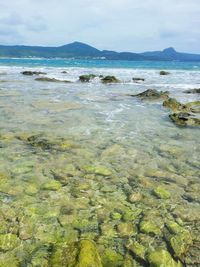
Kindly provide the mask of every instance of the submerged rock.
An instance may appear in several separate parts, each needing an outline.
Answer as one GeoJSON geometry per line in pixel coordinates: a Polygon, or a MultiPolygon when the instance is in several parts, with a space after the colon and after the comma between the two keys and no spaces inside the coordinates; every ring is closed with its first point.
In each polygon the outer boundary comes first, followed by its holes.
{"type": "Polygon", "coordinates": [[[102,259],[103,267],[118,267],[122,266],[123,260],[123,256],[110,248],[105,250],[102,256],[102,259]]]}
{"type": "Polygon", "coordinates": [[[71,83],[71,81],[65,80],[61,80],[54,78],[44,77],[40,77],[35,79],[36,81],[49,82],[65,83],[71,83]]]}
{"type": "Polygon", "coordinates": [[[76,259],[78,254],[78,246],[72,243],[69,244],[65,243],[59,243],[55,245],[54,245],[50,260],[51,266],[54,267],[74,267],[76,263],[76,259]]]}
{"type": "Polygon", "coordinates": [[[99,255],[98,251],[94,242],[89,240],[81,240],[80,243],[79,248],[80,246],[80,251],[78,256],[78,260],[76,266],[77,267],[103,267],[102,262],[101,264],[101,259],[99,255]]]}
{"type": "Polygon", "coordinates": [[[21,72],[21,74],[29,76],[38,75],[45,75],[48,73],[37,71],[25,71],[21,72]]]}
{"type": "Polygon", "coordinates": [[[153,190],[153,192],[158,198],[163,199],[169,199],[171,195],[170,194],[168,191],[163,188],[159,186],[153,190]]]}
{"type": "Polygon", "coordinates": [[[162,249],[158,249],[158,250],[153,251],[148,254],[148,261],[150,265],[150,267],[180,267],[182,266],[180,262],[176,262],[171,256],[168,251],[162,249]]]}
{"type": "Polygon", "coordinates": [[[46,190],[58,191],[61,187],[61,183],[55,180],[50,180],[52,181],[49,181],[45,183],[41,186],[41,189],[46,190]]]}
{"type": "Polygon", "coordinates": [[[164,71],[160,71],[160,75],[169,75],[170,73],[171,72],[164,71]]]}
{"type": "Polygon", "coordinates": [[[146,248],[142,245],[136,241],[133,241],[132,243],[127,246],[127,247],[130,251],[134,253],[134,255],[140,259],[145,260],[145,258],[146,248]]]}
{"type": "Polygon", "coordinates": [[[86,173],[92,173],[103,176],[111,176],[112,174],[112,172],[110,170],[103,166],[87,166],[83,167],[83,168],[86,173]]]}
{"type": "Polygon", "coordinates": [[[144,220],[142,220],[140,224],[140,230],[142,233],[149,234],[157,235],[161,234],[161,231],[159,226],[155,225],[155,223],[150,221],[144,220]]]}
{"type": "Polygon", "coordinates": [[[6,234],[0,234],[0,250],[4,251],[8,251],[12,250],[18,246],[19,244],[19,240],[17,236],[17,235],[10,233],[6,234]]]}
{"type": "Polygon", "coordinates": [[[179,259],[183,259],[183,257],[186,253],[191,245],[192,245],[193,241],[191,235],[188,230],[184,230],[180,232],[177,233],[179,234],[172,235],[169,239],[169,243],[174,253],[175,257],[178,257],[179,259]]]}
{"type": "Polygon", "coordinates": [[[135,234],[137,233],[137,232],[132,222],[122,222],[117,225],[117,230],[119,234],[119,236],[124,237],[130,237],[135,234]]]}
{"type": "Polygon", "coordinates": [[[136,95],[129,95],[129,96],[141,98],[139,99],[144,100],[156,100],[163,99],[161,100],[168,99],[169,93],[166,91],[158,91],[154,89],[149,89],[145,91],[136,95]]]}
{"type": "Polygon", "coordinates": [[[104,84],[111,83],[118,83],[121,81],[119,80],[114,76],[107,76],[101,79],[102,83],[106,83],[104,84]]]}
{"type": "Polygon", "coordinates": [[[196,87],[195,89],[191,89],[184,91],[184,93],[191,94],[197,94],[195,93],[200,94],[200,88],[197,89],[196,87]]]}
{"type": "Polygon", "coordinates": [[[79,76],[79,80],[82,82],[88,82],[95,78],[97,76],[93,74],[86,74],[88,75],[83,75],[79,76]]]}

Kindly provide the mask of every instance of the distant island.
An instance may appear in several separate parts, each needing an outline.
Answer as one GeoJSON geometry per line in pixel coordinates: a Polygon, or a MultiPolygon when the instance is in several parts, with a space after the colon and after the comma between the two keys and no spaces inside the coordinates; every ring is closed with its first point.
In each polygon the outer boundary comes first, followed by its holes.
{"type": "Polygon", "coordinates": [[[96,59],[117,60],[144,61],[142,60],[159,61],[200,61],[200,55],[196,54],[184,53],[178,52],[172,47],[159,51],[139,53],[125,52],[120,52],[105,50],[101,51],[89,45],[79,42],[74,42],[69,44],[57,47],[28,46],[20,45],[10,46],[4,45],[0,45],[0,58],[6,57],[11,58],[15,57],[20,58],[38,57],[47,58],[64,58],[87,59],[96,59]]]}

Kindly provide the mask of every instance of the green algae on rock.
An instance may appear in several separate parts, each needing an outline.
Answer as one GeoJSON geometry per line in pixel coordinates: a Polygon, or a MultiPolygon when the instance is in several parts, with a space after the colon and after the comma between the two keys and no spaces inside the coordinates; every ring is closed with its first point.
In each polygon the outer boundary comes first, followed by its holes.
{"type": "Polygon", "coordinates": [[[103,267],[120,267],[122,265],[123,261],[123,256],[115,251],[109,248],[105,250],[102,256],[102,261],[103,267]]]}
{"type": "Polygon", "coordinates": [[[183,259],[184,256],[193,242],[191,235],[189,232],[189,231],[186,230],[184,231],[177,233],[179,234],[173,235],[169,238],[169,243],[171,247],[173,250],[175,257],[178,257],[179,259],[183,259]]]}
{"type": "Polygon", "coordinates": [[[78,247],[76,244],[72,243],[69,244],[64,242],[65,243],[60,242],[62,243],[58,243],[53,246],[53,250],[51,254],[50,263],[52,267],[72,267],[76,266],[76,261],[78,254],[78,247]]]}
{"type": "Polygon", "coordinates": [[[153,192],[158,198],[163,199],[169,199],[171,195],[170,192],[169,192],[162,187],[160,186],[159,186],[153,190],[153,192]]]}
{"type": "Polygon", "coordinates": [[[20,243],[18,238],[17,235],[10,233],[6,234],[0,234],[0,250],[3,251],[8,251],[12,250],[17,247],[20,243]]]}
{"type": "Polygon", "coordinates": [[[159,227],[153,222],[145,220],[142,220],[139,227],[141,232],[146,233],[144,234],[149,234],[160,235],[161,233],[161,231],[159,227]]]}
{"type": "Polygon", "coordinates": [[[61,183],[55,180],[52,180],[48,181],[43,184],[42,183],[41,189],[46,190],[58,191],[61,187],[61,183]]]}
{"type": "Polygon", "coordinates": [[[168,251],[162,249],[158,249],[154,251],[153,251],[148,254],[148,261],[150,265],[150,267],[180,267],[182,266],[180,262],[176,262],[171,256],[168,251]]]}
{"type": "Polygon", "coordinates": [[[200,126],[200,118],[196,117],[197,116],[190,114],[192,113],[184,112],[180,112],[178,113],[174,113],[169,115],[169,116],[174,123],[180,126],[200,126]]]}
{"type": "Polygon", "coordinates": [[[92,173],[103,176],[111,176],[112,174],[111,170],[110,170],[107,168],[103,166],[84,166],[83,169],[86,173],[92,173]]]}
{"type": "Polygon", "coordinates": [[[129,243],[127,247],[132,253],[133,251],[134,255],[140,259],[145,260],[145,258],[146,248],[141,244],[136,241],[131,242],[130,245],[129,243]]]}
{"type": "Polygon", "coordinates": [[[95,244],[93,241],[85,239],[86,240],[81,240],[79,246],[79,251],[78,260],[76,266],[77,267],[103,267],[100,256],[97,249],[95,244]]]}
{"type": "Polygon", "coordinates": [[[119,234],[119,236],[124,237],[130,237],[136,234],[137,232],[135,228],[135,227],[132,222],[120,222],[117,226],[117,230],[119,234]]]}

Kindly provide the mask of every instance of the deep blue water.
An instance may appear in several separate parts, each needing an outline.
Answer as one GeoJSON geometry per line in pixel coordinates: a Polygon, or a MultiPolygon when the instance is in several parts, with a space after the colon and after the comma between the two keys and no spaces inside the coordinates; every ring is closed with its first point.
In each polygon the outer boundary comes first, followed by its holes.
{"type": "Polygon", "coordinates": [[[200,62],[182,62],[174,61],[170,62],[162,61],[132,61],[110,60],[87,60],[65,59],[36,59],[30,58],[32,59],[4,58],[0,58],[0,66],[14,66],[37,67],[68,67],[99,68],[121,68],[156,69],[163,69],[186,70],[200,70],[200,62]]]}

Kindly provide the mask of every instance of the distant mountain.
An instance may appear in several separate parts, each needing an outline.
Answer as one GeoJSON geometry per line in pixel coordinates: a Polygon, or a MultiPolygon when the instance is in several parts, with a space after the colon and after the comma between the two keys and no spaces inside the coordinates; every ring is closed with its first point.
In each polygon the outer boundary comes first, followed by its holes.
{"type": "Polygon", "coordinates": [[[87,59],[102,58],[110,60],[141,60],[139,61],[146,60],[152,60],[157,61],[161,60],[168,61],[200,61],[200,55],[195,54],[183,53],[178,52],[172,47],[165,49],[162,51],[146,52],[142,53],[118,52],[105,50],[101,51],[89,45],[79,42],[74,42],[69,44],[58,47],[27,46],[20,45],[12,46],[0,45],[0,57],[32,57],[55,58],[66,58],[87,59]]]}

